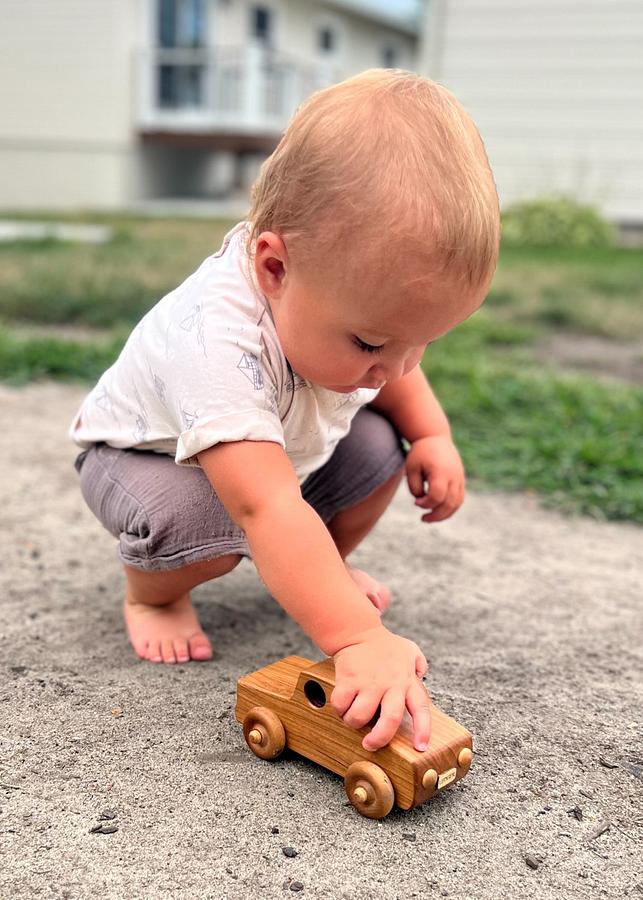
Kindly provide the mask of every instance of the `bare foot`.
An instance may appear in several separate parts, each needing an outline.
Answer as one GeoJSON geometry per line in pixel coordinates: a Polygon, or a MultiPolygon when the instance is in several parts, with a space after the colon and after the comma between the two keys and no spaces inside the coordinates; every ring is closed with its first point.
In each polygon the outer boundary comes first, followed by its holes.
{"type": "Polygon", "coordinates": [[[130,599],[128,588],[125,590],[124,613],[129,639],[137,655],[142,659],[154,662],[181,663],[190,660],[203,661],[212,658],[212,649],[210,641],[200,627],[196,612],[191,602],[189,593],[166,605],[158,606],[136,602],[130,599]]]}
{"type": "Polygon", "coordinates": [[[387,610],[391,600],[391,593],[389,588],[362,570],[353,567],[345,563],[346,569],[356,583],[364,592],[368,597],[381,615],[387,610]]]}

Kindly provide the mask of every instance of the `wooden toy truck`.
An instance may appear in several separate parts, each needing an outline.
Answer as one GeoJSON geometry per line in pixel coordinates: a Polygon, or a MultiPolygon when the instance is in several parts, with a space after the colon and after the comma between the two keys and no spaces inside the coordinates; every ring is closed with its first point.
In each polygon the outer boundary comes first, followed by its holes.
{"type": "Polygon", "coordinates": [[[335,668],[331,657],[317,663],[294,654],[240,678],[237,685],[236,719],[243,724],[244,736],[251,750],[262,759],[275,759],[286,747],[344,777],[345,789],[350,802],[362,815],[372,818],[384,818],[395,804],[402,809],[410,809],[428,800],[438,791],[463,778],[469,770],[473,755],[471,734],[454,720],[432,705],[432,730],[429,744],[425,752],[416,751],[412,742],[412,720],[407,711],[398,730],[388,745],[375,751],[367,751],[360,744],[375,723],[376,717],[360,729],[350,728],[337,714],[329,701],[335,685],[335,668]]]}

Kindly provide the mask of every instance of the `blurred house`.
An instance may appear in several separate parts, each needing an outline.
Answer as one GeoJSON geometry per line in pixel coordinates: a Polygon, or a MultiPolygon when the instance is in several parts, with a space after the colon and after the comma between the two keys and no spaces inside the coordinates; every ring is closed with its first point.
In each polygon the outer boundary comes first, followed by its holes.
{"type": "Polygon", "coordinates": [[[368,0],[182,0],[1,0],[0,64],[0,208],[125,208],[154,198],[219,197],[247,193],[262,160],[272,152],[297,105],[314,91],[370,67],[415,67],[420,24],[389,12],[369,9],[368,0]]]}
{"type": "Polygon", "coordinates": [[[315,90],[371,67],[402,67],[430,76],[453,90],[473,116],[485,140],[502,203],[559,191],[599,206],[609,217],[623,224],[643,224],[643,1],[627,0],[415,0],[392,0],[15,0],[0,0],[0,208],[124,208],[163,198],[241,198],[242,206],[262,160],[273,150],[297,105],[315,90]]]}
{"type": "Polygon", "coordinates": [[[643,225],[643,4],[640,0],[496,0],[429,0],[425,42],[420,44],[419,71],[445,84],[457,95],[474,118],[484,138],[503,205],[520,198],[532,197],[558,191],[597,205],[610,218],[622,224],[643,225]]]}

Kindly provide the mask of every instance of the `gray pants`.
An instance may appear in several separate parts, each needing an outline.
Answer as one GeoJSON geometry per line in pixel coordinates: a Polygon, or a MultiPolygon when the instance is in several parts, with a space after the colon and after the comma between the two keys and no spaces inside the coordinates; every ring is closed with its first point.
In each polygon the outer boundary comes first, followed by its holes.
{"type": "MultiPolygon", "coordinates": [[[[75,462],[83,496],[90,509],[107,530],[118,539],[118,557],[128,565],[144,571],[168,570],[230,554],[251,556],[244,533],[230,517],[201,468],[176,465],[172,456],[130,449],[115,449],[101,442],[80,453],[75,462]]],[[[327,524],[340,510],[358,504],[402,467],[405,457],[400,437],[388,419],[368,408],[361,408],[353,420],[350,432],[340,441],[328,462],[309,476],[302,485],[302,496],[327,524]]]]}

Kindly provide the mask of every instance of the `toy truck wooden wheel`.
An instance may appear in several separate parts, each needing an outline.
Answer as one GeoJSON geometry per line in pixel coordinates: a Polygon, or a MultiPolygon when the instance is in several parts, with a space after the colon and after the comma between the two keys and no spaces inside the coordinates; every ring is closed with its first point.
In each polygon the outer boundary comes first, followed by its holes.
{"type": "Polygon", "coordinates": [[[259,757],[265,759],[273,759],[280,755],[285,747],[286,741],[285,729],[277,714],[267,708],[258,706],[251,708],[243,720],[243,729],[245,740],[252,751],[259,757]]]}
{"type": "Polygon", "coordinates": [[[345,779],[345,787],[348,798],[352,805],[363,815],[370,818],[383,818],[390,812],[394,804],[394,787],[382,768],[370,761],[359,761],[350,765],[346,772],[345,779]]]}

